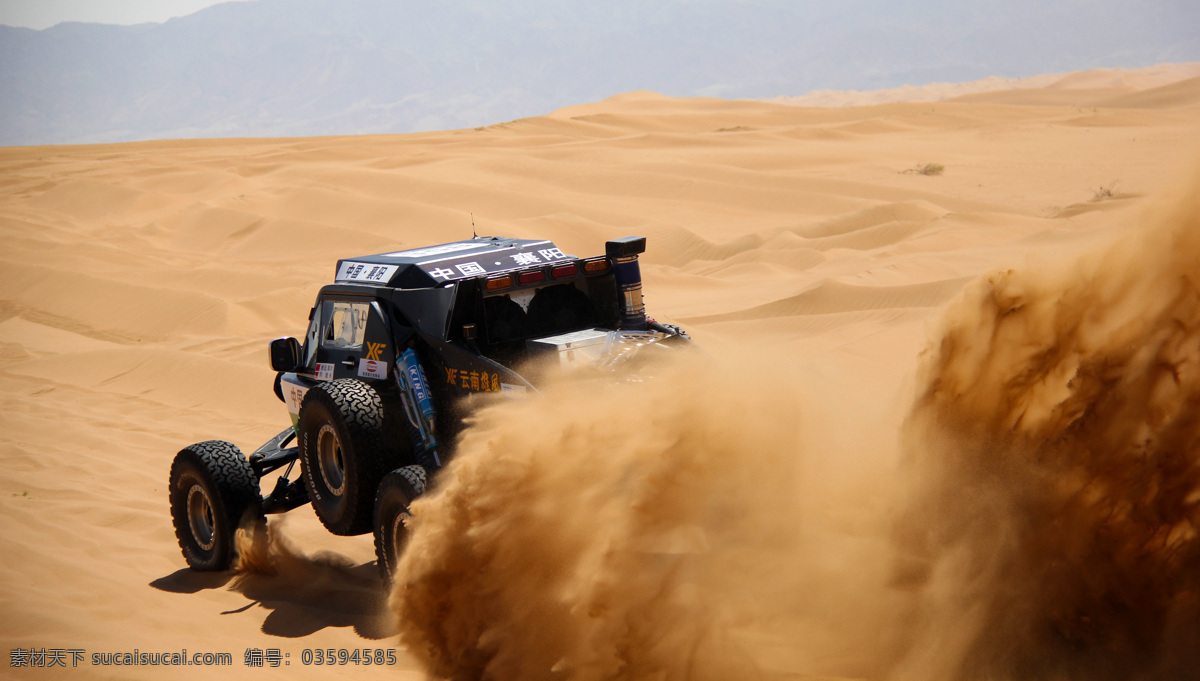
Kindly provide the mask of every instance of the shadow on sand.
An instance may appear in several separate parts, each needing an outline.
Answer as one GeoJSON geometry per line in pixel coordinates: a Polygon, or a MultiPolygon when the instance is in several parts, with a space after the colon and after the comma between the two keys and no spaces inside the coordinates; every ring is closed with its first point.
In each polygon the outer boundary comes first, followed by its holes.
{"type": "Polygon", "coordinates": [[[340,554],[326,553],[307,556],[286,550],[272,551],[270,571],[232,571],[204,573],[185,568],[150,582],[150,586],[163,591],[181,594],[194,594],[205,590],[226,588],[243,594],[249,601],[245,606],[222,614],[244,613],[258,606],[267,611],[261,626],[263,633],[286,638],[304,637],[328,627],[351,627],[362,638],[377,640],[396,635],[397,631],[386,608],[387,590],[373,562],[356,565],[340,554]]]}

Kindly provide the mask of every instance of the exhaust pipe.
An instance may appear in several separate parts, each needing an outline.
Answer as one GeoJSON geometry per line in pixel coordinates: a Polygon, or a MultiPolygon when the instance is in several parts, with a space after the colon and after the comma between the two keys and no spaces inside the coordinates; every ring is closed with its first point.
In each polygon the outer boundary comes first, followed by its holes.
{"type": "Polygon", "coordinates": [[[647,320],[642,294],[642,284],[638,256],[645,251],[646,237],[630,236],[606,242],[606,255],[613,265],[614,277],[618,287],[618,294],[621,319],[620,329],[645,331],[647,320]]]}

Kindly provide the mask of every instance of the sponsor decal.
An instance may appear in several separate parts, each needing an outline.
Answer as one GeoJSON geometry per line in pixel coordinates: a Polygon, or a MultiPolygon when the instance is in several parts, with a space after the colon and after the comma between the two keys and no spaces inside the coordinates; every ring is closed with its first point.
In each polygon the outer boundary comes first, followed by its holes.
{"type": "Polygon", "coordinates": [[[411,363],[408,367],[408,376],[414,392],[418,400],[424,400],[428,398],[428,394],[419,369],[419,365],[411,363]]]}
{"type": "Polygon", "coordinates": [[[387,379],[387,365],[385,362],[363,358],[359,360],[357,376],[364,378],[387,379]]]}
{"type": "Polygon", "coordinates": [[[371,283],[386,283],[397,270],[398,266],[347,261],[342,263],[334,281],[359,281],[371,283]]]}
{"type": "Polygon", "coordinates": [[[378,343],[366,342],[368,352],[367,357],[368,360],[378,361],[382,361],[382,354],[386,347],[386,343],[378,343]]]}
{"type": "Polygon", "coordinates": [[[505,383],[500,385],[501,392],[506,393],[523,393],[527,392],[527,387],[523,385],[509,384],[505,383]]]}
{"type": "Polygon", "coordinates": [[[474,392],[500,392],[501,386],[499,374],[446,367],[447,383],[463,390],[474,392]]]}
{"type": "Polygon", "coordinates": [[[309,388],[284,381],[281,385],[281,387],[289,413],[294,414],[298,414],[304,397],[309,388]]]}
{"type": "Polygon", "coordinates": [[[334,364],[330,363],[317,363],[317,380],[333,380],[334,374],[334,364]]]}

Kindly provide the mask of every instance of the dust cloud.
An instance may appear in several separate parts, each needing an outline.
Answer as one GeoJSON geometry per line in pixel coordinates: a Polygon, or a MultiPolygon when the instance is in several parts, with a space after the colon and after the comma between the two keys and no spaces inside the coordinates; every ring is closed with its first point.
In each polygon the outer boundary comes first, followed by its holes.
{"type": "Polygon", "coordinates": [[[887,549],[880,527],[867,540],[839,537],[840,546],[823,555],[820,549],[835,546],[815,500],[828,495],[805,479],[803,399],[785,353],[764,350],[755,358],[688,357],[662,365],[654,378],[638,382],[559,382],[523,400],[495,405],[480,412],[436,490],[414,504],[414,530],[400,563],[391,605],[398,615],[402,641],[438,676],[468,679],[747,679],[775,677],[784,666],[831,667],[872,674],[889,648],[877,629],[888,613],[862,613],[890,600],[882,591],[886,572],[879,559],[887,549]],[[878,585],[879,599],[866,598],[861,584],[878,585]],[[869,644],[877,650],[865,659],[857,651],[869,644]],[[798,639],[823,643],[797,649],[798,639]]]}
{"type": "Polygon", "coordinates": [[[527,399],[497,403],[480,411],[431,493],[414,504],[413,531],[390,598],[404,644],[435,676],[458,679],[650,679],[673,680],[816,678],[923,679],[1182,679],[1200,674],[1200,417],[1200,201],[1191,198],[1101,250],[986,276],[947,308],[932,347],[915,363],[918,390],[902,426],[890,425],[889,445],[867,452],[816,446],[834,426],[812,416],[816,402],[833,411],[855,409],[854,392],[807,394],[803,372],[785,352],[755,346],[754,357],[695,356],[670,362],[645,381],[559,381],[527,399]],[[822,473],[833,465],[843,482],[831,485],[822,473]]]}
{"type": "Polygon", "coordinates": [[[271,533],[267,520],[248,512],[241,521],[235,535],[235,552],[234,571],[245,574],[270,575],[277,574],[276,562],[294,562],[303,556],[283,536],[277,525],[276,532],[271,533]]]}
{"type": "Polygon", "coordinates": [[[915,565],[924,565],[922,628],[908,662],[915,675],[933,678],[1200,679],[1200,406],[1200,193],[1190,196],[1104,248],[1065,264],[1048,262],[996,274],[973,285],[947,312],[939,344],[924,357],[921,393],[906,427],[905,440],[919,481],[909,492],[911,503],[900,525],[900,546],[915,565]]]}
{"type": "Polygon", "coordinates": [[[392,636],[397,632],[384,606],[385,592],[373,564],[358,565],[346,556],[330,551],[308,554],[298,549],[289,537],[287,516],[274,518],[270,521],[247,514],[238,528],[235,538],[238,553],[234,568],[236,574],[229,587],[272,612],[264,622],[263,632],[290,638],[309,635],[328,626],[352,627],[363,638],[376,640],[392,636]]]}

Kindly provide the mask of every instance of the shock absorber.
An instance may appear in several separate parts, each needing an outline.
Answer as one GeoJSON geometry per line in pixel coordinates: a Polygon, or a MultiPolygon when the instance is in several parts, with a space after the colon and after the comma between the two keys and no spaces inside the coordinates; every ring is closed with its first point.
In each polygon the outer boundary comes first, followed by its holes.
{"type": "Polygon", "coordinates": [[[647,318],[642,296],[642,283],[638,256],[645,251],[646,237],[630,236],[606,241],[606,255],[613,263],[615,281],[618,287],[619,308],[621,317],[620,328],[630,330],[646,330],[647,318]]]}
{"type": "Polygon", "coordinates": [[[415,444],[417,460],[431,472],[440,468],[441,462],[438,455],[434,427],[435,410],[428,384],[415,352],[412,348],[406,348],[397,358],[394,375],[401,394],[406,417],[417,435],[415,444]]]}

